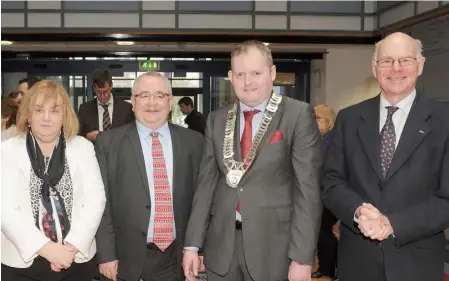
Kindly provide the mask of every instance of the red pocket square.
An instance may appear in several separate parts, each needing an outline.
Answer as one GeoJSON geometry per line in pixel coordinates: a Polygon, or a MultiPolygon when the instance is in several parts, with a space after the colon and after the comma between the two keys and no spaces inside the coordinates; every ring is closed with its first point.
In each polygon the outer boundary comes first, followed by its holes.
{"type": "Polygon", "coordinates": [[[283,135],[281,131],[280,130],[276,130],[273,134],[270,140],[269,144],[273,144],[283,140],[283,135]]]}

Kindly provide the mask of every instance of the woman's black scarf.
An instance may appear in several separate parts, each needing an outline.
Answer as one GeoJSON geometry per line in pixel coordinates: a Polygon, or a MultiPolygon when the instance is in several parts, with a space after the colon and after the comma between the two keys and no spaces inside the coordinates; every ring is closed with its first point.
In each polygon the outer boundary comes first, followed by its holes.
{"type": "MultiPolygon", "coordinates": [[[[26,144],[28,153],[32,167],[36,176],[43,181],[41,188],[41,193],[42,203],[48,214],[52,217],[58,214],[53,208],[50,199],[50,188],[55,192],[59,200],[62,210],[62,218],[60,217],[60,223],[63,227],[62,232],[63,239],[70,230],[70,223],[67,214],[63,198],[62,198],[60,193],[56,190],[56,186],[64,175],[65,169],[65,149],[66,145],[63,131],[61,130],[59,141],[52,154],[47,172],[45,170],[45,158],[43,155],[38,143],[35,140],[30,130],[28,133],[26,139],[26,144]]],[[[39,229],[39,214],[36,217],[36,225],[39,229]]]]}

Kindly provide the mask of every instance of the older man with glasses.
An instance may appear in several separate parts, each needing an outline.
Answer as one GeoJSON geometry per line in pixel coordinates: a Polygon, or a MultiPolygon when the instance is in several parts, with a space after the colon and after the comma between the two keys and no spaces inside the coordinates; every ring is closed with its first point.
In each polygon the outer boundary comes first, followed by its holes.
{"type": "Polygon", "coordinates": [[[422,74],[425,60],[421,52],[421,42],[403,33],[394,33],[377,43],[372,64],[373,72],[379,83],[381,92],[378,96],[340,111],[332,132],[332,140],[324,163],[322,179],[324,205],[341,220],[341,229],[339,251],[338,274],[342,281],[400,281],[440,281],[443,277],[445,241],[443,231],[449,224],[449,111],[440,103],[427,97],[416,89],[417,78],[422,74]]]}

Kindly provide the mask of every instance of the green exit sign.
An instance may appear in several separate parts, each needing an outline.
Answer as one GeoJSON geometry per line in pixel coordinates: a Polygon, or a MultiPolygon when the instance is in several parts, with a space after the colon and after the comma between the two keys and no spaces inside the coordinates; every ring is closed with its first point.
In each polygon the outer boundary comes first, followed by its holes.
{"type": "Polygon", "coordinates": [[[142,61],[140,62],[139,63],[139,70],[159,70],[160,68],[160,62],[156,61],[142,61]]]}

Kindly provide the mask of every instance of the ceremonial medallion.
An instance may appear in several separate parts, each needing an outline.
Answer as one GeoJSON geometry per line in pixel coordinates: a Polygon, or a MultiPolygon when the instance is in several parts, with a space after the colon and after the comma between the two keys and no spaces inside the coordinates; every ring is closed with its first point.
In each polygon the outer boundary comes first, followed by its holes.
{"type": "Polygon", "coordinates": [[[243,171],[239,170],[229,170],[227,175],[226,178],[227,184],[232,188],[237,188],[240,181],[243,175],[243,171]]]}

